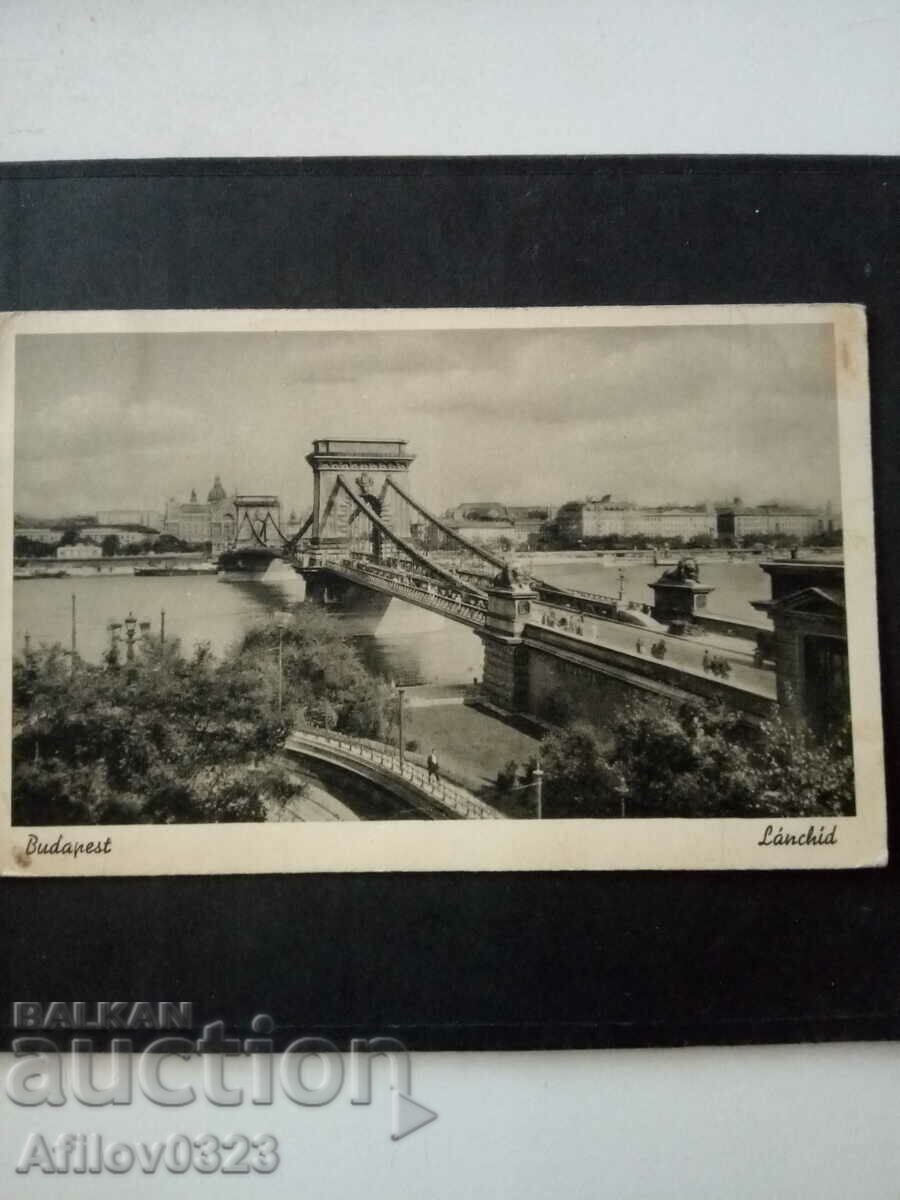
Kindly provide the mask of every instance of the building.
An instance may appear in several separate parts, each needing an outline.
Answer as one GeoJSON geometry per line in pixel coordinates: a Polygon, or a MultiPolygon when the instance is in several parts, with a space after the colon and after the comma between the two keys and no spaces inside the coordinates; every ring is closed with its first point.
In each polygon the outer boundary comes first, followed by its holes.
{"type": "Polygon", "coordinates": [[[680,538],[686,541],[694,537],[715,538],[717,534],[716,514],[712,506],[699,506],[644,508],[635,508],[624,512],[624,532],[626,536],[645,536],[649,538],[666,540],[680,538]]]}
{"type": "Polygon", "coordinates": [[[556,522],[559,537],[564,541],[573,544],[593,538],[624,535],[624,513],[634,507],[630,502],[621,500],[615,502],[609,494],[598,500],[592,497],[567,502],[557,511],[556,522]]]}
{"type": "Polygon", "coordinates": [[[154,541],[158,535],[156,531],[150,528],[129,528],[113,525],[99,525],[90,529],[90,538],[101,541],[108,536],[115,536],[121,546],[131,546],[145,543],[149,541],[154,541]]]}
{"type": "Polygon", "coordinates": [[[834,523],[829,521],[825,510],[797,506],[774,504],[770,505],[750,506],[735,505],[719,509],[717,513],[717,536],[738,541],[747,538],[756,538],[763,541],[773,536],[785,536],[799,540],[826,531],[834,523]]]}
{"type": "Polygon", "coordinates": [[[26,538],[33,542],[37,542],[49,545],[56,545],[60,540],[64,531],[47,527],[15,526],[13,531],[16,538],[21,537],[26,538]]]}
{"type": "Polygon", "coordinates": [[[69,545],[59,546],[56,550],[56,558],[69,560],[76,559],[99,558],[102,554],[102,550],[99,545],[89,542],[81,542],[69,545]]]}
{"type": "Polygon", "coordinates": [[[211,543],[213,554],[220,552],[234,540],[235,518],[234,498],[227,496],[220,478],[217,474],[205,502],[198,501],[196,491],[192,490],[190,498],[187,502],[180,502],[173,498],[167,504],[164,519],[164,531],[186,543],[193,544],[211,543]]]}
{"type": "Polygon", "coordinates": [[[139,526],[154,532],[161,532],[164,527],[164,514],[155,510],[119,509],[96,512],[96,521],[99,526],[139,526]]]}
{"type": "Polygon", "coordinates": [[[311,518],[311,509],[306,509],[299,516],[295,509],[291,509],[288,517],[283,527],[283,531],[287,539],[295,538],[308,523],[311,518]]]}
{"type": "Polygon", "coordinates": [[[552,508],[547,505],[508,505],[498,502],[479,502],[463,503],[449,510],[443,519],[445,524],[466,539],[476,544],[504,549],[521,549],[532,548],[539,543],[552,516],[552,508]]]}
{"type": "Polygon", "coordinates": [[[716,514],[711,505],[640,507],[626,500],[614,500],[609,494],[599,499],[590,498],[568,502],[560,508],[556,519],[560,538],[570,544],[604,538],[646,537],[657,540],[690,539],[696,537],[716,537],[716,514]]]}
{"type": "Polygon", "coordinates": [[[850,712],[846,610],[843,563],[810,562],[793,559],[785,562],[769,562],[760,564],[771,580],[771,600],[752,602],[754,608],[764,612],[772,619],[774,630],[774,649],[779,703],[791,717],[803,720],[823,737],[835,732],[846,722],[850,712]]]}

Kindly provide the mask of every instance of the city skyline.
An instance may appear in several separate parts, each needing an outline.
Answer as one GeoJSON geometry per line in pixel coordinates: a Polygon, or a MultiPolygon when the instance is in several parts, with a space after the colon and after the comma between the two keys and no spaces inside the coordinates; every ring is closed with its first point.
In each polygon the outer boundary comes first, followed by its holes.
{"type": "MultiPolygon", "coordinates": [[[[693,501],[665,502],[655,503],[648,501],[640,505],[628,503],[628,507],[650,510],[682,509],[689,510],[715,505],[764,509],[778,507],[787,509],[807,507],[824,511],[827,505],[805,505],[786,496],[761,499],[753,497],[742,497],[710,499],[697,499],[693,501]]],[[[111,511],[96,503],[78,511],[43,512],[16,510],[15,517],[18,522],[24,518],[40,522],[70,521],[81,518],[95,518],[111,511]]],[[[488,500],[477,497],[447,506],[447,511],[452,511],[470,504],[491,502],[513,507],[517,506],[502,497],[493,497],[488,500]]],[[[297,519],[304,519],[310,511],[310,505],[298,506],[285,505],[282,501],[281,510],[287,514],[293,511],[297,519]]],[[[563,503],[599,503],[599,497],[592,495],[571,498],[563,503]]],[[[164,519],[166,512],[166,501],[162,501],[154,511],[164,519]]],[[[97,524],[114,525],[125,525],[134,522],[112,521],[107,519],[97,524]]],[[[169,503],[174,498],[179,504],[190,502],[188,497],[169,497],[169,503]]],[[[206,503],[205,494],[196,488],[198,503],[206,503]]],[[[553,516],[562,505],[553,504],[548,506],[553,516]]],[[[626,503],[627,498],[612,497],[613,502],[626,503]]],[[[228,489],[228,498],[242,493],[228,489]]],[[[839,515],[840,509],[833,505],[834,512],[839,515]]]]}
{"type": "Polygon", "coordinates": [[[470,500],[553,504],[608,492],[643,505],[688,504],[740,495],[747,504],[780,498],[811,506],[840,505],[833,350],[827,325],[738,326],[321,333],[38,335],[21,338],[17,360],[15,510],[34,515],[88,512],[103,508],[160,508],[170,496],[184,502],[194,487],[201,501],[217,473],[229,491],[278,493],[287,510],[308,508],[312,487],[304,457],[316,436],[405,437],[417,459],[412,468],[417,490],[435,511],[470,500]]]}

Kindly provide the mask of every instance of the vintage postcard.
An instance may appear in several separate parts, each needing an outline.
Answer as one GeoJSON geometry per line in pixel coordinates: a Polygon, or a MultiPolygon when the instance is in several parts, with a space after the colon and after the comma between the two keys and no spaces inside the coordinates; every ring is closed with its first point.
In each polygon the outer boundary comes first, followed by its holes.
{"type": "Polygon", "coordinates": [[[26,313],[0,317],[3,483],[2,871],[19,876],[422,870],[845,868],[885,864],[886,838],[865,311],[837,305],[387,311],[26,313]]]}

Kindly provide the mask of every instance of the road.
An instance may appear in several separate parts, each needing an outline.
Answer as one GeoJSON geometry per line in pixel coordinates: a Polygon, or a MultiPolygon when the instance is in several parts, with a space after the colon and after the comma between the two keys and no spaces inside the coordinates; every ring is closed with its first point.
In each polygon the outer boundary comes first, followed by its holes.
{"type": "Polygon", "coordinates": [[[661,640],[667,648],[663,663],[697,675],[720,679],[703,668],[704,654],[727,660],[731,667],[731,675],[723,682],[771,699],[776,697],[775,675],[773,669],[756,667],[753,662],[754,644],[749,640],[712,635],[682,637],[645,630],[624,623],[597,617],[582,616],[565,609],[542,605],[541,609],[565,618],[566,628],[555,627],[555,631],[573,638],[635,656],[652,658],[650,647],[661,640]]]}

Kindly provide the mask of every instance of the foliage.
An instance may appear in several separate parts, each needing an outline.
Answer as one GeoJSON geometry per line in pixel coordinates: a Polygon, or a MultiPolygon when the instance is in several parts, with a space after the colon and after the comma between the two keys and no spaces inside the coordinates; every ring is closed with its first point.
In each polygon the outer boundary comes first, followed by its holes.
{"type": "Polygon", "coordinates": [[[176,643],[165,644],[145,637],[139,644],[135,663],[95,665],[71,659],[57,646],[39,649],[14,663],[13,688],[17,735],[13,743],[13,805],[16,824],[244,821],[265,820],[267,799],[282,798],[290,786],[285,769],[269,760],[283,743],[287,728],[278,715],[271,677],[250,660],[231,657],[219,662],[204,645],[186,659],[176,643]]]}
{"type": "Polygon", "coordinates": [[[823,816],[853,813],[853,771],[849,732],[846,728],[826,745],[815,741],[810,733],[777,718],[756,731],[749,728],[739,714],[721,706],[694,702],[681,705],[653,700],[632,703],[615,724],[610,745],[593,726],[581,724],[553,732],[544,739],[542,756],[545,773],[545,812],[550,816],[610,816],[623,809],[630,816],[698,817],[823,816]]]}
{"type": "Polygon", "coordinates": [[[841,547],[843,543],[843,535],[841,530],[837,529],[826,530],[809,536],[804,540],[804,546],[831,548],[841,547]]]}
{"type": "Polygon", "coordinates": [[[104,536],[101,543],[102,555],[106,557],[114,556],[120,552],[120,540],[117,534],[112,533],[104,536]]]}
{"type": "Polygon", "coordinates": [[[243,821],[265,820],[268,805],[284,803],[298,788],[276,756],[289,729],[298,723],[379,739],[387,737],[397,714],[396,692],[366,671],[355,652],[325,615],[305,607],[285,629],[274,623],[250,632],[234,650],[219,661],[205,645],[186,658],[177,643],[145,637],[138,642],[134,662],[123,663],[117,646],[97,665],[69,657],[59,646],[41,648],[14,662],[13,683],[16,735],[14,739],[14,820],[26,824],[243,821]]]}
{"type": "Polygon", "coordinates": [[[14,554],[17,558],[46,557],[54,556],[58,543],[47,543],[18,533],[14,538],[14,554]]]}
{"type": "Polygon", "coordinates": [[[246,633],[238,652],[238,659],[262,660],[276,665],[281,646],[285,705],[291,708],[299,721],[313,727],[332,729],[355,736],[388,741],[397,721],[397,693],[384,682],[366,670],[354,648],[342,637],[329,617],[315,609],[305,607],[285,628],[274,623],[246,633]]]}
{"type": "Polygon", "coordinates": [[[157,553],[168,552],[182,552],[188,549],[188,544],[170,533],[161,533],[153,542],[153,547],[157,553]]]}
{"type": "Polygon", "coordinates": [[[626,788],[621,769],[609,760],[602,734],[593,725],[579,722],[566,729],[551,732],[542,743],[542,765],[545,775],[543,809],[546,817],[602,817],[619,815],[626,788]]]}
{"type": "Polygon", "coordinates": [[[539,765],[539,760],[536,755],[531,755],[524,765],[521,779],[522,785],[529,785],[534,781],[534,777],[539,765]]]}
{"type": "Polygon", "coordinates": [[[518,773],[518,763],[514,760],[509,760],[504,766],[498,770],[496,778],[496,787],[499,792],[508,792],[515,786],[518,773]]]}

